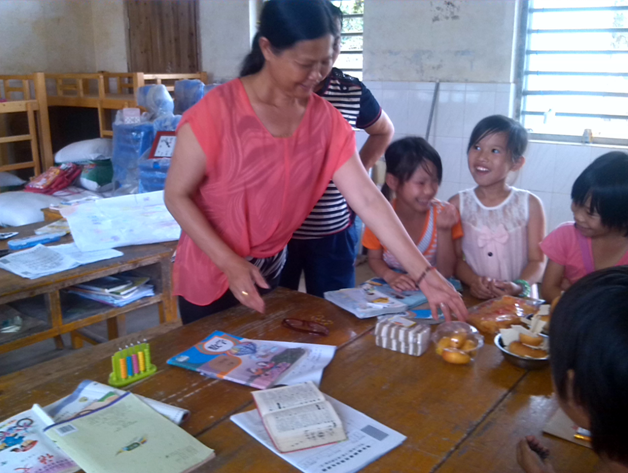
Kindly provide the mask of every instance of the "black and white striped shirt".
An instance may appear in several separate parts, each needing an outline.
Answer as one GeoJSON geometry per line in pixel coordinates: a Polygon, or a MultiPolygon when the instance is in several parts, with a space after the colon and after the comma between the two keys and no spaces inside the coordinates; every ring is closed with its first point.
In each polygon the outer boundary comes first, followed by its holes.
{"type": "MultiPolygon", "coordinates": [[[[365,129],[375,123],[381,115],[381,107],[372,94],[360,80],[345,74],[338,69],[333,68],[322,89],[317,94],[326,99],[338,110],[354,129],[365,129]]],[[[352,221],[352,213],[346,201],[333,182],[330,182],[325,192],[303,224],[294,234],[292,238],[302,240],[320,238],[337,233],[349,227],[352,221]]]]}

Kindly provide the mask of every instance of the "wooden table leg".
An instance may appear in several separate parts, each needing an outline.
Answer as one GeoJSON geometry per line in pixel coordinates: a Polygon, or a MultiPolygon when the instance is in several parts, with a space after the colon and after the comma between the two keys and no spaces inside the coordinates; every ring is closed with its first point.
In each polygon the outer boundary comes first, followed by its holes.
{"type": "MultiPolygon", "coordinates": [[[[45,299],[51,328],[56,329],[60,329],[63,322],[62,317],[62,313],[59,290],[45,295],[45,299]]],[[[54,337],[56,349],[60,350],[65,348],[64,343],[61,336],[59,335],[54,337]]]]}
{"type": "Polygon", "coordinates": [[[77,331],[73,331],[71,332],[70,332],[72,348],[75,349],[79,349],[83,347],[83,342],[84,342],[82,338],[78,333],[77,331]]]}
{"type": "Polygon", "coordinates": [[[107,320],[108,339],[111,340],[118,338],[118,337],[126,335],[126,314],[122,314],[115,317],[111,318],[107,320]]]}
{"type": "Polygon", "coordinates": [[[177,307],[176,298],[173,294],[172,283],[172,262],[170,257],[161,261],[161,278],[162,286],[163,308],[160,306],[159,312],[160,318],[160,323],[176,321],[178,317],[177,312],[177,307]]]}

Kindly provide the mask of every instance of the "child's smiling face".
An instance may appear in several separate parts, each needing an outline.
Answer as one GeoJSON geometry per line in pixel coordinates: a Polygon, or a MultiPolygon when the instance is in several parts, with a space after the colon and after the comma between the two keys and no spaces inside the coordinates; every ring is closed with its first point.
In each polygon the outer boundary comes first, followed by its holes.
{"type": "Polygon", "coordinates": [[[425,160],[420,165],[413,174],[409,180],[397,187],[395,191],[397,199],[416,211],[421,213],[429,211],[432,201],[435,197],[438,191],[439,186],[436,167],[432,162],[425,160]]]}
{"type": "Polygon", "coordinates": [[[588,198],[584,205],[580,206],[572,202],[571,209],[574,215],[574,219],[576,223],[576,228],[584,237],[592,238],[604,235],[608,233],[609,229],[602,224],[601,217],[598,213],[590,210],[590,198],[588,198]]]}
{"type": "Polygon", "coordinates": [[[508,148],[508,134],[500,132],[490,134],[484,137],[470,148],[468,154],[468,162],[470,171],[474,179],[479,186],[489,186],[505,180],[510,172],[520,169],[525,159],[522,158],[515,163],[508,148]]]}

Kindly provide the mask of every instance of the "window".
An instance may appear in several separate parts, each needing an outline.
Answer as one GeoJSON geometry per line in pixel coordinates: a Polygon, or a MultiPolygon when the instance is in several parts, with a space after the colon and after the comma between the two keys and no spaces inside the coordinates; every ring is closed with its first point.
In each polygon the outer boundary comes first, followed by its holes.
{"type": "Polygon", "coordinates": [[[342,9],[344,15],[341,48],[341,53],[334,66],[349,74],[362,80],[363,64],[363,30],[364,0],[338,0],[331,2],[342,9]]]}
{"type": "Polygon", "coordinates": [[[613,144],[628,144],[628,0],[529,0],[522,98],[522,123],[537,138],[570,141],[580,141],[591,133],[593,142],[613,144]]]}

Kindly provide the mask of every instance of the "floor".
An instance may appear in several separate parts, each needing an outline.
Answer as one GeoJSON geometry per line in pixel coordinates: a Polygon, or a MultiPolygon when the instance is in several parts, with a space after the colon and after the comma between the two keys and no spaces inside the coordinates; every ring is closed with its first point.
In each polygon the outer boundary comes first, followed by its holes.
{"type": "MultiPolygon", "coordinates": [[[[66,348],[62,350],[57,350],[52,339],[41,342],[4,354],[0,356],[0,376],[24,369],[42,362],[65,356],[74,352],[71,348],[69,334],[63,336],[66,348]]],[[[159,321],[157,308],[153,306],[132,312],[127,315],[127,333],[131,334],[158,325],[159,321]]],[[[366,262],[356,265],[356,283],[359,284],[375,276],[366,262]]],[[[102,322],[89,327],[90,332],[104,338],[106,337],[106,323],[102,322]]],[[[302,279],[299,291],[305,292],[305,285],[302,279]]],[[[81,350],[89,350],[89,343],[85,345],[81,350]]]]}

